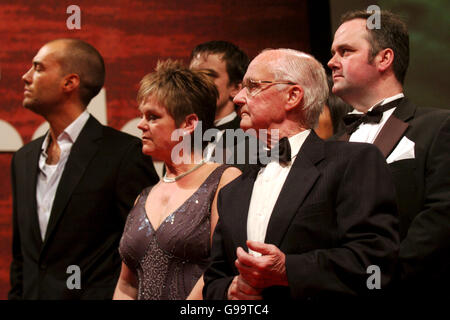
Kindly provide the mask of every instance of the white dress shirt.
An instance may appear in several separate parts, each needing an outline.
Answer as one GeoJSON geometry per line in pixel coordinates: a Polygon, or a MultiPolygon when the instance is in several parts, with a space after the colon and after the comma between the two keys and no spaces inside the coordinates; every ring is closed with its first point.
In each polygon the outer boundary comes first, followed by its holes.
{"type": "MultiPolygon", "coordinates": [[[[386,122],[396,109],[395,107],[384,112],[382,117],[379,123],[364,123],[359,126],[357,130],[354,131],[350,137],[349,142],[360,142],[373,143],[386,122]]],[[[370,108],[368,111],[372,110],[377,104],[383,105],[395,100],[405,97],[403,93],[398,94],[393,96],[385,99],[380,103],[380,101],[370,108]]],[[[350,113],[362,114],[363,113],[355,110],[350,113]]]]}
{"type": "Polygon", "coordinates": [[[61,151],[59,160],[57,164],[51,165],[46,163],[48,156],[46,152],[51,140],[49,132],[44,140],[41,150],[41,154],[39,160],[39,171],[36,190],[36,195],[38,216],[41,235],[42,240],[44,240],[55,196],[56,191],[70,153],[72,147],[89,117],[89,113],[85,110],[80,116],[67,127],[64,130],[57,138],[57,142],[61,151]]]}
{"type": "MultiPolygon", "coordinates": [[[[209,142],[204,151],[204,158],[207,162],[210,159],[213,153],[217,143],[221,138],[226,130],[218,130],[215,136],[214,142],[209,142]]],[[[214,121],[214,126],[217,127],[232,121],[237,117],[237,114],[234,110],[233,112],[226,116],[220,119],[214,121]]]]}
{"type": "MultiPolygon", "coordinates": [[[[294,161],[298,155],[301,147],[308,136],[311,130],[305,130],[289,138],[291,150],[291,162],[285,166],[280,165],[277,161],[272,161],[265,167],[260,170],[254,184],[249,208],[247,224],[247,234],[248,240],[264,242],[269,221],[276,202],[294,161]]],[[[250,250],[253,255],[258,256],[259,254],[250,250]]]]}
{"type": "Polygon", "coordinates": [[[224,124],[233,121],[237,116],[237,114],[234,110],[233,112],[222,118],[214,121],[214,126],[217,127],[224,124]]]}

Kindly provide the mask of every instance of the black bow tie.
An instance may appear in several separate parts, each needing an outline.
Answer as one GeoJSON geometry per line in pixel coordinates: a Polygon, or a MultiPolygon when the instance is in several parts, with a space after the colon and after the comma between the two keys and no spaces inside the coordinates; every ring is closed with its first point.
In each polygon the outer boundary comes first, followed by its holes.
{"type": "Polygon", "coordinates": [[[384,112],[396,106],[395,104],[387,103],[389,104],[375,106],[372,110],[364,114],[355,114],[351,113],[344,116],[343,119],[345,126],[345,131],[350,135],[357,130],[359,126],[363,123],[379,123],[382,117],[384,112]]]}
{"type": "Polygon", "coordinates": [[[267,151],[258,157],[259,159],[259,164],[262,166],[266,166],[271,160],[275,160],[284,165],[288,164],[291,160],[291,149],[289,141],[287,137],[283,137],[273,148],[267,151]]]}

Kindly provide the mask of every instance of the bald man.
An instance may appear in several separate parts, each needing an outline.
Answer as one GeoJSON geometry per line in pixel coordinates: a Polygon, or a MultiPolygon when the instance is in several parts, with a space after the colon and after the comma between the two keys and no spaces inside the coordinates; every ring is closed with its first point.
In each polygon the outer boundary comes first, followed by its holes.
{"type": "Polygon", "coordinates": [[[98,94],[104,84],[105,70],[103,59],[95,48],[83,41],[74,39],[58,39],[44,45],[34,57],[31,68],[22,76],[25,85],[23,106],[46,119],[51,129],[43,136],[29,143],[16,152],[12,160],[11,168],[13,201],[13,238],[10,299],[111,299],[120,270],[121,261],[117,250],[126,217],[137,195],[144,187],[156,183],[158,179],[150,158],[143,156],[139,139],[102,125],[87,112],[86,108],[91,99],[98,94]]]}

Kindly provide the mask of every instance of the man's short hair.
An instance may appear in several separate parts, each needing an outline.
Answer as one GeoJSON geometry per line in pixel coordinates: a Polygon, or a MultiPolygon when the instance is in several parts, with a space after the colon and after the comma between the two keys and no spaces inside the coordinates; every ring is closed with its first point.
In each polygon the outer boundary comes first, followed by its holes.
{"type": "Polygon", "coordinates": [[[283,53],[280,58],[270,63],[270,70],[274,73],[275,81],[289,81],[300,85],[304,91],[304,95],[300,106],[302,111],[303,122],[302,125],[308,128],[316,128],[321,113],[328,95],[328,87],[326,75],[323,65],[312,56],[303,52],[291,49],[267,49],[262,52],[271,51],[276,51],[283,53]]]}
{"type": "MultiPolygon", "coordinates": [[[[389,11],[383,10],[380,12],[381,26],[379,29],[375,28],[370,29],[366,27],[369,35],[368,40],[371,46],[369,62],[372,62],[377,53],[382,50],[388,48],[392,49],[394,53],[393,71],[397,80],[403,85],[409,63],[409,37],[407,27],[404,21],[397,15],[389,11]]],[[[358,10],[356,11],[350,11],[342,15],[341,20],[341,24],[348,21],[356,19],[363,19],[367,20],[372,14],[362,10],[358,10]]]]}
{"type": "Polygon", "coordinates": [[[244,52],[237,46],[232,43],[225,41],[209,41],[196,46],[191,53],[190,60],[191,61],[199,54],[215,54],[222,55],[222,60],[224,60],[226,64],[226,68],[229,79],[229,84],[237,84],[241,83],[243,78],[245,74],[250,61],[246,53],[244,52]]]}
{"type": "Polygon", "coordinates": [[[79,39],[58,39],[50,42],[62,41],[66,45],[60,61],[61,67],[64,74],[76,73],[80,79],[80,100],[85,107],[89,104],[90,100],[98,94],[104,84],[105,76],[105,66],[103,58],[97,50],[91,45],[79,39]]]}
{"type": "Polygon", "coordinates": [[[174,118],[177,127],[183,122],[188,114],[196,114],[202,123],[202,133],[213,126],[215,115],[216,103],[218,96],[218,92],[214,83],[205,73],[201,71],[191,70],[183,65],[181,61],[174,61],[169,59],[165,61],[158,61],[155,71],[144,76],[140,83],[137,99],[139,104],[143,103],[147,98],[152,97],[174,118]]]}

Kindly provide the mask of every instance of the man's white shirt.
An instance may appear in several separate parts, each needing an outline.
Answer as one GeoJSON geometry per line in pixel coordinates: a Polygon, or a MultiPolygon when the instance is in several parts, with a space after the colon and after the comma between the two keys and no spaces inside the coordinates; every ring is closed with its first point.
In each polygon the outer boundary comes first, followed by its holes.
{"type": "MultiPolygon", "coordinates": [[[[204,157],[207,162],[210,158],[211,158],[214,151],[217,143],[222,137],[225,132],[225,130],[218,130],[215,136],[214,142],[209,142],[204,151],[204,157]]],[[[214,121],[214,126],[217,127],[232,121],[237,117],[237,114],[234,110],[233,112],[226,116],[220,119],[214,121]]]]}
{"type": "MultiPolygon", "coordinates": [[[[395,111],[396,107],[395,107],[384,112],[379,124],[367,123],[361,124],[357,130],[351,135],[349,141],[352,142],[360,142],[373,143],[387,121],[395,111]]],[[[415,143],[404,136],[397,145],[395,149],[391,153],[386,160],[387,163],[391,163],[396,161],[415,158],[415,143]]],[[[403,93],[398,94],[393,96],[385,99],[379,102],[369,109],[369,111],[373,109],[375,105],[383,105],[395,100],[405,97],[403,93]]],[[[362,113],[354,110],[354,111],[350,113],[362,113]]]]}
{"type": "MultiPolygon", "coordinates": [[[[273,210],[282,188],[294,162],[304,142],[312,130],[305,130],[293,136],[288,139],[291,147],[291,160],[289,164],[285,166],[281,165],[276,161],[271,161],[263,168],[259,172],[253,187],[249,209],[247,223],[247,239],[253,241],[264,242],[269,221],[273,210]]],[[[250,251],[254,255],[260,255],[250,250],[250,251]]]]}
{"type": "Polygon", "coordinates": [[[56,192],[58,186],[72,147],[87,121],[89,117],[89,113],[85,110],[80,116],[67,127],[64,130],[57,138],[57,142],[61,151],[59,160],[57,164],[51,165],[47,164],[46,161],[48,157],[46,151],[50,142],[50,135],[48,132],[41,148],[41,154],[39,160],[39,169],[36,191],[36,196],[38,217],[42,241],[44,240],[56,192]]]}
{"type": "MultiPolygon", "coordinates": [[[[365,123],[361,124],[358,128],[350,137],[349,142],[360,142],[373,143],[386,122],[396,109],[395,107],[384,112],[382,117],[379,123],[365,123]]],[[[384,105],[390,102],[404,97],[404,93],[400,93],[393,96],[382,100],[378,102],[367,111],[371,111],[376,105],[384,105]]],[[[363,113],[355,110],[350,113],[360,114],[363,113]]]]}

